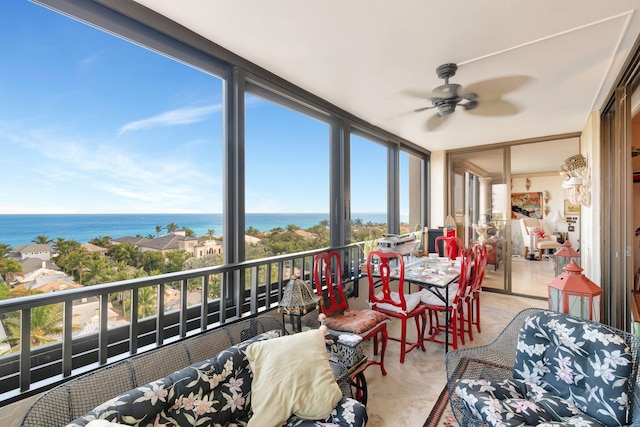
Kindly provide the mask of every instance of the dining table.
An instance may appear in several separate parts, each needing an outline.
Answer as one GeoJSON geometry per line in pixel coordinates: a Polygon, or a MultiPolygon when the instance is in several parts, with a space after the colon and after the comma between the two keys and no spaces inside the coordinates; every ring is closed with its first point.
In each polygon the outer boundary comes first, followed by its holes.
{"type": "MultiPolygon", "coordinates": [[[[415,285],[432,293],[446,305],[449,300],[449,285],[456,282],[460,275],[460,266],[453,261],[442,258],[417,257],[412,255],[404,255],[404,281],[411,285],[415,285]]],[[[451,314],[449,310],[445,310],[445,327],[448,332],[449,329],[451,314]]],[[[401,278],[397,267],[391,270],[391,279],[397,279],[401,278]]],[[[445,354],[448,350],[449,334],[445,333],[445,354]]],[[[374,267],[374,278],[376,275],[374,267]]]]}

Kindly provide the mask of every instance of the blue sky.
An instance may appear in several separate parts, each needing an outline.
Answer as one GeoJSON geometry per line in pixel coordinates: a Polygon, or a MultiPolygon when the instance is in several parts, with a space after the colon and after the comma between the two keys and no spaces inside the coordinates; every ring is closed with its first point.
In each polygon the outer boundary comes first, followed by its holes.
{"type": "MultiPolygon", "coordinates": [[[[24,0],[3,0],[0,4],[0,138],[2,182],[0,189],[0,213],[155,213],[222,212],[222,151],[221,80],[217,78],[24,0]]],[[[249,95],[247,102],[247,212],[328,212],[328,126],[249,95]]],[[[385,201],[380,197],[372,197],[371,181],[385,165],[386,158],[377,150],[362,150],[354,167],[353,212],[385,212],[385,201]]]]}

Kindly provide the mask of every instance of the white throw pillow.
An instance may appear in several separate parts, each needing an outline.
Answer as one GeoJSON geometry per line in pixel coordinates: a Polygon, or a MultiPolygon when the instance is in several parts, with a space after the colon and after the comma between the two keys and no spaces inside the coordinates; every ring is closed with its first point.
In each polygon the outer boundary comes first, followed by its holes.
{"type": "Polygon", "coordinates": [[[326,347],[324,330],[316,329],[286,336],[253,343],[247,347],[246,354],[253,372],[253,378],[251,390],[251,405],[253,414],[246,427],[278,427],[284,424],[293,413],[302,419],[321,420],[328,417],[342,397],[342,393],[333,375],[328,359],[328,353],[326,347]]]}
{"type": "MultiPolygon", "coordinates": [[[[404,294],[406,306],[406,311],[403,311],[400,307],[387,303],[377,303],[375,307],[382,309],[405,314],[410,312],[417,307],[417,305],[421,302],[420,293],[416,292],[411,294],[404,294]]],[[[391,292],[391,300],[399,302],[400,300],[398,292],[391,292]]],[[[378,298],[382,298],[382,294],[381,292],[375,295],[378,298]]]]}

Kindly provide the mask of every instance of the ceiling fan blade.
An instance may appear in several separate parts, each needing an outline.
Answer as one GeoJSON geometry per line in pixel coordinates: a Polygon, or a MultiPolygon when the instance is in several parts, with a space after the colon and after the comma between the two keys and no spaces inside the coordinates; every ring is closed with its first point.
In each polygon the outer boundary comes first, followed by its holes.
{"type": "Polygon", "coordinates": [[[465,104],[461,104],[461,105],[466,111],[471,110],[472,110],[478,107],[479,104],[477,100],[472,100],[465,104]]]}
{"type": "Polygon", "coordinates": [[[477,82],[465,87],[466,91],[478,93],[483,99],[497,99],[508,93],[521,88],[533,81],[533,78],[523,75],[516,75],[489,79],[477,82]]]}
{"type": "Polygon", "coordinates": [[[432,131],[436,130],[439,127],[448,119],[452,115],[446,115],[442,116],[438,113],[429,118],[427,122],[426,121],[426,126],[427,130],[432,131]]]}
{"type": "Polygon", "coordinates": [[[426,110],[435,108],[435,105],[431,105],[433,106],[429,106],[420,108],[414,110],[414,112],[419,112],[424,111],[426,110]]]}
{"type": "Polygon", "coordinates": [[[480,116],[508,116],[517,114],[520,112],[520,108],[508,101],[500,99],[490,100],[482,100],[478,101],[474,101],[477,103],[477,107],[469,111],[469,114],[480,116]]]}
{"type": "Polygon", "coordinates": [[[470,101],[475,101],[478,99],[478,95],[476,93],[472,92],[465,92],[461,94],[461,97],[470,101]]]}

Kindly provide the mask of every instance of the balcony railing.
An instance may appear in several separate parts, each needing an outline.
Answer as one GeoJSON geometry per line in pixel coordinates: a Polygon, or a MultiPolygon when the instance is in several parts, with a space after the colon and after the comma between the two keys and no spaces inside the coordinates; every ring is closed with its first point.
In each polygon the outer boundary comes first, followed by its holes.
{"type": "MultiPolygon", "coordinates": [[[[206,268],[184,271],[81,288],[0,301],[0,318],[4,319],[7,313],[20,312],[19,352],[10,352],[0,356],[0,407],[47,389],[69,378],[102,366],[214,328],[220,325],[275,309],[288,280],[293,276],[311,280],[314,256],[327,249],[310,251],[206,268]],[[62,304],[62,334],[54,343],[31,346],[33,308],[62,304]],[[94,319],[94,331],[74,335],[74,309],[93,301],[97,308],[94,319]],[[155,296],[155,314],[141,318],[137,315],[141,304],[140,289],[151,288],[155,296]],[[109,325],[111,300],[122,302],[129,300],[129,315],[125,322],[109,325]],[[219,278],[221,297],[213,299],[208,297],[212,277],[219,278]],[[170,290],[178,299],[174,305],[168,304],[170,290]],[[189,288],[193,288],[194,281],[200,282],[196,290],[189,292],[189,288]],[[199,300],[194,302],[193,297],[199,295],[199,300]]],[[[343,260],[343,282],[348,283],[361,277],[360,264],[363,258],[359,245],[353,244],[337,248],[343,260]]]]}

